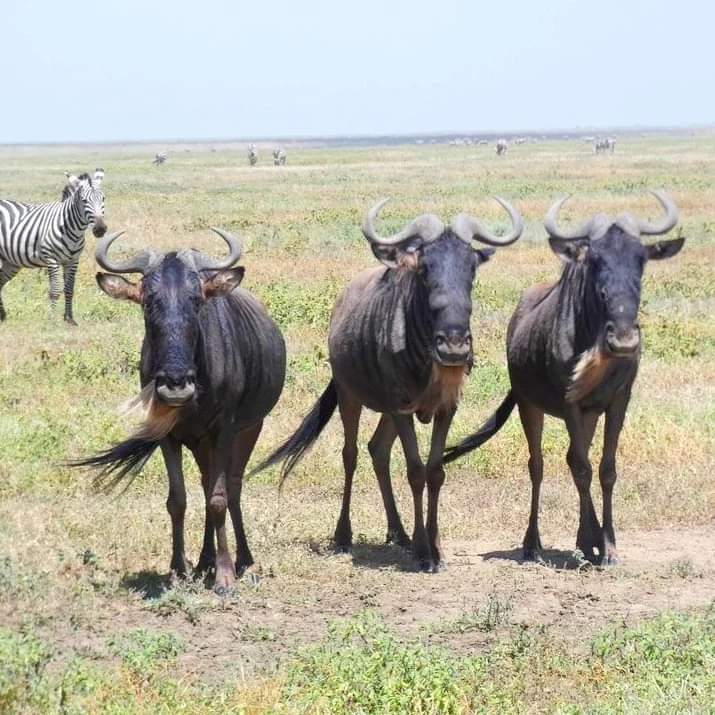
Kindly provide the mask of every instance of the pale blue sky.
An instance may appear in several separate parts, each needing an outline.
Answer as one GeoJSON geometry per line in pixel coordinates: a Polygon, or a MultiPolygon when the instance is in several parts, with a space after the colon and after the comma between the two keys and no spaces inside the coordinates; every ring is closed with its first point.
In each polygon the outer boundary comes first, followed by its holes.
{"type": "Polygon", "coordinates": [[[706,0],[659,1],[507,0],[500,2],[395,0],[263,2],[158,0],[3,0],[0,22],[0,64],[2,79],[0,142],[254,137],[541,129],[582,126],[711,124],[715,122],[715,4],[706,0]]]}

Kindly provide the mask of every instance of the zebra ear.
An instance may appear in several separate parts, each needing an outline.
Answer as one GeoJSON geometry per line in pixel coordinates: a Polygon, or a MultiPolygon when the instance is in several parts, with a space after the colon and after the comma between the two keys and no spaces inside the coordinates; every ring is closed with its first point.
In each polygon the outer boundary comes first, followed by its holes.
{"type": "Polygon", "coordinates": [[[96,168],[93,176],[92,181],[94,187],[99,188],[101,185],[105,175],[104,169],[100,168],[96,168]]]}
{"type": "Polygon", "coordinates": [[[67,179],[68,184],[73,190],[77,187],[79,183],[79,178],[75,175],[65,171],[64,173],[67,179]]]}

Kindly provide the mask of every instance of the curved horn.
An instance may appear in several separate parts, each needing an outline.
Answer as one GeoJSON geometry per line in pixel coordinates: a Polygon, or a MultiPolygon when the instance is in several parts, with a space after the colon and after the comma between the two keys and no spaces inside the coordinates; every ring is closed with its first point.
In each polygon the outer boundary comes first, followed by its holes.
{"type": "Polygon", "coordinates": [[[125,233],[124,231],[104,235],[97,243],[95,254],[95,258],[98,264],[104,269],[113,273],[145,273],[151,265],[155,263],[159,257],[153,250],[145,250],[139,254],[123,262],[110,262],[107,256],[108,249],[115,240],[125,233]]]}
{"type": "Polygon", "coordinates": [[[222,229],[214,227],[210,229],[220,236],[226,243],[229,249],[229,256],[223,259],[214,259],[206,256],[202,253],[197,251],[195,254],[196,270],[217,270],[229,268],[239,260],[242,254],[242,247],[241,242],[237,237],[222,229]]]}
{"type": "Polygon", "coordinates": [[[654,190],[649,192],[659,201],[665,212],[665,216],[659,222],[653,223],[637,218],[637,223],[641,234],[648,235],[658,235],[666,233],[672,229],[676,224],[679,216],[677,208],[671,198],[663,191],[654,190]]]}
{"type": "Polygon", "coordinates": [[[411,237],[419,237],[426,242],[432,241],[439,237],[444,231],[444,225],[440,219],[432,214],[423,214],[417,217],[398,233],[388,237],[382,237],[377,234],[374,225],[375,220],[380,210],[390,199],[385,198],[375,204],[365,215],[362,226],[362,233],[369,242],[384,246],[392,246],[398,244],[411,237]]]}
{"type": "Polygon", "coordinates": [[[544,220],[544,227],[551,237],[563,240],[575,240],[588,238],[593,221],[593,219],[586,221],[577,228],[567,232],[560,229],[557,222],[559,213],[563,205],[571,196],[567,195],[558,200],[551,206],[544,220]]]}
{"type": "Polygon", "coordinates": [[[505,237],[500,238],[488,231],[476,218],[464,213],[458,215],[452,222],[452,230],[458,237],[476,249],[479,243],[497,247],[510,245],[518,240],[523,232],[524,226],[523,220],[519,212],[507,201],[498,196],[494,199],[509,213],[512,224],[512,231],[505,237]]]}

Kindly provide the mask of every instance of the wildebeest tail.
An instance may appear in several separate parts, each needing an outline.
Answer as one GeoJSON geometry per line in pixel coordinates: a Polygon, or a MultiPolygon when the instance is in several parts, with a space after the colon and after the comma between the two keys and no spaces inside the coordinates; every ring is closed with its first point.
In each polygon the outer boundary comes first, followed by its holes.
{"type": "Polygon", "coordinates": [[[281,486],[292,470],[316,440],[332,416],[338,403],[337,390],[334,380],[331,380],[323,393],[293,435],[289,438],[268,457],[250,472],[250,476],[282,461],[280,482],[281,486]]]}
{"type": "Polygon", "coordinates": [[[499,431],[508,419],[516,404],[516,400],[511,390],[493,415],[480,427],[478,431],[462,440],[459,444],[446,448],[444,454],[444,462],[448,463],[477,448],[486,442],[499,431]]]}
{"type": "Polygon", "coordinates": [[[71,462],[69,466],[78,467],[101,468],[95,477],[95,485],[108,491],[112,489],[129,476],[128,486],[139,471],[145,464],[159,445],[159,441],[132,437],[93,456],[87,458],[71,462]]]}

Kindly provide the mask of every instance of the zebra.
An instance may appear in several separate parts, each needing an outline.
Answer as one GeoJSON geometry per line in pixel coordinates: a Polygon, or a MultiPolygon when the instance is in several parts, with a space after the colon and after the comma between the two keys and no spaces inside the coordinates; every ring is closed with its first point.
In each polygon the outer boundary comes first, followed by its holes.
{"type": "Polygon", "coordinates": [[[248,158],[250,166],[256,166],[258,159],[258,153],[255,144],[251,143],[248,147],[248,158]]]}
{"type": "Polygon", "coordinates": [[[600,138],[595,140],[594,145],[594,149],[595,153],[604,153],[610,151],[610,153],[614,153],[616,141],[612,138],[600,138]]]}
{"type": "Polygon", "coordinates": [[[160,165],[167,161],[167,154],[164,152],[161,153],[156,153],[155,156],[154,160],[151,162],[155,165],[160,165]]]}
{"type": "Polygon", "coordinates": [[[274,166],[282,166],[286,164],[287,155],[284,149],[280,148],[273,149],[274,166]]]}
{"type": "Polygon", "coordinates": [[[508,148],[508,142],[504,139],[499,139],[496,144],[496,152],[498,156],[506,155],[508,148]]]}
{"type": "Polygon", "coordinates": [[[77,176],[66,173],[67,179],[60,201],[36,205],[0,199],[0,321],[5,321],[6,315],[2,300],[2,289],[17,273],[21,268],[47,268],[49,275],[49,296],[52,307],[56,304],[61,292],[60,266],[63,270],[65,303],[64,320],[71,325],[76,325],[73,316],[72,305],[75,277],[80,256],[85,244],[85,231],[91,223],[94,237],[102,237],[107,229],[104,219],[104,194],[101,187],[105,171],[98,167],[91,178],[88,173],[77,176]]]}

